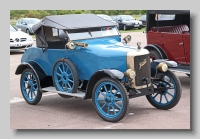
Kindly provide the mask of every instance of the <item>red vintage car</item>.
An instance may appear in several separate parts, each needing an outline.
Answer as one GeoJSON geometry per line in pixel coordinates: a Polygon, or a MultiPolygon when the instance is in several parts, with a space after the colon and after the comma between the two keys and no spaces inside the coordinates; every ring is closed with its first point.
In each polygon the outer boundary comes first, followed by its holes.
{"type": "Polygon", "coordinates": [[[189,77],[190,75],[190,18],[190,11],[188,10],[147,10],[147,16],[146,18],[147,24],[146,28],[147,46],[144,47],[150,51],[150,57],[152,60],[159,59],[167,59],[172,60],[178,63],[178,67],[174,68],[169,68],[173,71],[186,73],[189,77]]]}

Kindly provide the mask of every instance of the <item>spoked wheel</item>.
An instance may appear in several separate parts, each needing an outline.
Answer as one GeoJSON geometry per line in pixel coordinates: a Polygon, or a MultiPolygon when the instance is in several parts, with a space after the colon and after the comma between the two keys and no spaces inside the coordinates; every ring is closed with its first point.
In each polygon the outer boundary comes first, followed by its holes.
{"type": "Polygon", "coordinates": [[[92,100],[93,98],[93,104],[95,108],[96,111],[100,117],[106,121],[112,122],[116,122],[122,119],[125,115],[127,111],[129,102],[128,95],[126,89],[122,86],[120,82],[109,77],[107,77],[100,79],[95,85],[93,91],[92,100]]]}
{"type": "Polygon", "coordinates": [[[162,56],[156,51],[152,50],[148,51],[150,52],[150,61],[152,62],[154,60],[158,59],[162,59],[162,56]]]}
{"type": "Polygon", "coordinates": [[[20,83],[21,91],[24,98],[27,103],[33,105],[37,104],[41,100],[42,94],[42,93],[39,89],[39,81],[36,76],[32,70],[28,68],[24,70],[21,76],[20,83]]]}
{"type": "MultiPolygon", "coordinates": [[[[55,64],[53,68],[53,81],[56,88],[59,91],[70,93],[76,93],[78,88],[78,83],[79,83],[78,79],[78,75],[74,65],[68,59],[64,59],[64,61],[60,59],[55,64]]],[[[71,96],[65,96],[67,95],[58,94],[61,96],[65,98],[69,98],[71,96]]]]}
{"type": "Polygon", "coordinates": [[[167,82],[157,81],[153,82],[154,86],[155,89],[159,89],[161,90],[156,93],[152,94],[146,96],[149,102],[155,107],[159,109],[161,109],[165,110],[170,109],[177,105],[181,97],[182,90],[181,89],[181,84],[179,80],[171,71],[166,71],[168,72],[162,73],[160,75],[160,79],[167,82]]]}

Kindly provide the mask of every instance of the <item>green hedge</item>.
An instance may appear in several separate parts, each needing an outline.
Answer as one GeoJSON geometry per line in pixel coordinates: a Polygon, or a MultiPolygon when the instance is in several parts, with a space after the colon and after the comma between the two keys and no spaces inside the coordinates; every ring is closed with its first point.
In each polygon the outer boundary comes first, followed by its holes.
{"type": "Polygon", "coordinates": [[[30,17],[37,18],[41,19],[42,18],[45,16],[51,15],[55,15],[72,14],[79,14],[90,13],[99,14],[116,15],[124,14],[133,15],[141,15],[146,13],[146,10],[10,10],[10,19],[17,19],[25,17],[30,17]]]}

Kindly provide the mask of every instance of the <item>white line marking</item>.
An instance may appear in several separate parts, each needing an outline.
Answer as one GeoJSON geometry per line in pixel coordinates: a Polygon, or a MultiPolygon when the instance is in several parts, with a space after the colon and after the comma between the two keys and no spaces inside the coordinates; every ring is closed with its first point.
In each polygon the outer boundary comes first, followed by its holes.
{"type": "MultiPolygon", "coordinates": [[[[22,98],[17,97],[13,97],[10,101],[11,104],[14,103],[24,102],[25,100],[22,98]]],[[[47,94],[41,96],[44,97],[53,95],[57,95],[57,93],[50,93],[52,94],[47,94]]]]}
{"type": "Polygon", "coordinates": [[[11,77],[10,80],[20,78],[19,76],[17,77],[11,77]]]}
{"type": "Polygon", "coordinates": [[[19,65],[21,63],[13,63],[11,64],[10,65],[10,66],[19,65]]]}

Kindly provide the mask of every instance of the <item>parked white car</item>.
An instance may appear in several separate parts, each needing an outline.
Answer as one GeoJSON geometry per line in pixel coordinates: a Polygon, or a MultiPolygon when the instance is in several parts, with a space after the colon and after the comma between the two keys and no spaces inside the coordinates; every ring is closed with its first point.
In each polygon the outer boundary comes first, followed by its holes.
{"type": "Polygon", "coordinates": [[[19,29],[15,28],[14,26],[10,25],[10,49],[25,49],[32,46],[34,42],[33,43],[33,39],[32,36],[28,35],[28,34],[23,32],[19,29]]]}

